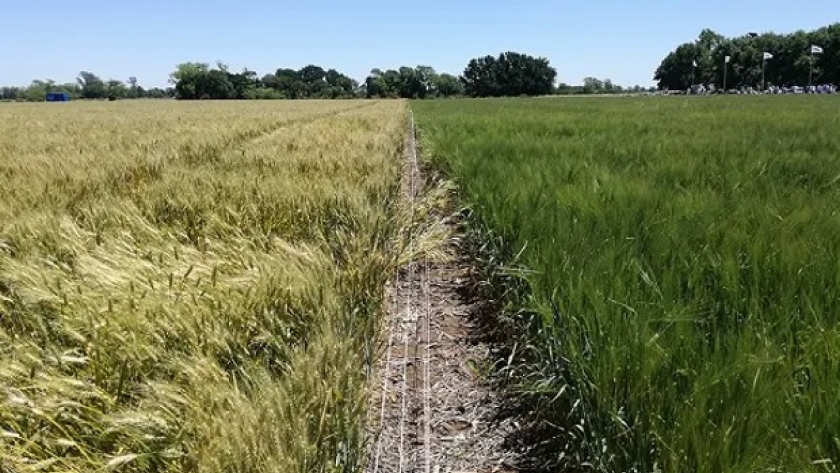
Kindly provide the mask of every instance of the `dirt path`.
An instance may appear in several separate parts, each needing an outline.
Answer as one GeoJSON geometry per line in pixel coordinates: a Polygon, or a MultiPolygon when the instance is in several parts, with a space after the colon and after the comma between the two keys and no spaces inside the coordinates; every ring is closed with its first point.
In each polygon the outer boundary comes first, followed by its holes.
{"type": "MultiPolygon", "coordinates": [[[[371,447],[368,473],[422,472],[427,473],[488,472],[514,472],[511,463],[513,455],[502,447],[504,440],[514,427],[511,419],[497,419],[499,397],[489,389],[482,376],[488,355],[488,347],[479,342],[476,320],[478,306],[467,301],[465,296],[470,274],[470,266],[459,247],[455,223],[438,213],[430,212],[428,218],[443,221],[452,236],[446,243],[446,250],[452,257],[443,262],[417,258],[402,268],[394,282],[388,288],[388,310],[383,337],[385,348],[372,385],[375,392],[371,397],[371,447]]],[[[411,207],[418,206],[425,192],[422,168],[417,162],[414,133],[411,129],[401,191],[411,207]]]]}

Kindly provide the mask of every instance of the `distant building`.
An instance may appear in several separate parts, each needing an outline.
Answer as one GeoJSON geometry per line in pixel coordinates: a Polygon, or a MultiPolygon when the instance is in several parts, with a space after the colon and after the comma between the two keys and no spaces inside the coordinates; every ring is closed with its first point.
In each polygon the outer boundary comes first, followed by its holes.
{"type": "Polygon", "coordinates": [[[69,102],[71,99],[70,94],[63,92],[48,92],[46,95],[46,102],[69,102]]]}

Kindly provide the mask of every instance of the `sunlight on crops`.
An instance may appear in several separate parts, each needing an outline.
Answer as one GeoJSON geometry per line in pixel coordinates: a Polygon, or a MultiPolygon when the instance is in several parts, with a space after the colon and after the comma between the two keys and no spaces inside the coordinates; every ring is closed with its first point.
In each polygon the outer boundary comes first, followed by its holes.
{"type": "Polygon", "coordinates": [[[385,282],[396,261],[394,208],[406,119],[404,102],[300,102],[198,103],[153,102],[4,105],[0,109],[0,383],[0,471],[92,471],[110,466],[125,471],[280,472],[353,471],[363,463],[365,378],[385,282]]]}
{"type": "Polygon", "coordinates": [[[717,98],[563,99],[423,102],[412,104],[432,159],[451,173],[493,253],[507,266],[524,265],[527,288],[508,309],[520,332],[509,340],[517,360],[510,373],[522,407],[537,420],[531,452],[556,471],[722,472],[793,471],[837,471],[840,454],[840,157],[840,101],[834,97],[721,97],[717,98]]]}

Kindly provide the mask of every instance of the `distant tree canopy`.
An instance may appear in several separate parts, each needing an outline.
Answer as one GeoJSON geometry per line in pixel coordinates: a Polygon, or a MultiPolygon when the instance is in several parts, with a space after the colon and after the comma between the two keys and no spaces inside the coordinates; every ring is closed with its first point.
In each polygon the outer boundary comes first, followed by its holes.
{"type": "Polygon", "coordinates": [[[414,68],[405,66],[395,70],[388,70],[384,72],[379,69],[373,69],[365,81],[365,92],[367,97],[394,98],[398,97],[405,98],[424,98],[447,97],[463,95],[464,91],[463,85],[456,76],[444,73],[439,75],[431,66],[418,66],[414,68]]]}
{"type": "Polygon", "coordinates": [[[373,69],[365,81],[366,97],[375,97],[430,98],[460,96],[466,95],[476,97],[534,95],[544,95],[553,93],[557,72],[549,64],[548,60],[512,52],[505,52],[496,57],[488,56],[474,59],[470,61],[461,77],[443,73],[437,73],[431,66],[402,67],[397,70],[389,70],[373,69]]]}
{"type": "Polygon", "coordinates": [[[247,70],[232,74],[224,64],[218,63],[216,69],[205,63],[190,62],[179,64],[170,77],[179,99],[245,99],[249,98],[272,99],[329,99],[363,97],[372,98],[409,98],[416,99],[461,96],[466,95],[481,97],[490,96],[544,95],[553,93],[557,73],[545,58],[537,58],[519,53],[505,52],[497,58],[489,56],[471,61],[462,77],[437,72],[433,67],[421,65],[415,67],[403,66],[396,70],[373,69],[362,85],[334,69],[326,70],[319,66],[309,65],[298,70],[282,68],[258,78],[255,72],[247,70]]]}
{"type": "Polygon", "coordinates": [[[336,70],[310,65],[298,69],[280,68],[261,77],[255,72],[246,68],[240,72],[233,72],[223,63],[183,62],[168,77],[172,87],[166,90],[156,89],[146,90],[138,84],[136,77],[130,77],[127,82],[103,79],[89,71],[81,71],[75,83],[59,85],[51,81],[34,81],[28,88],[0,87],[0,100],[22,100],[43,101],[47,91],[68,92],[73,98],[96,99],[114,99],[167,96],[185,100],[208,99],[329,99],[364,98],[407,98],[416,99],[464,96],[482,97],[495,96],[545,95],[555,93],[609,93],[622,91],[620,87],[613,87],[610,81],[596,81],[600,87],[555,87],[557,73],[546,58],[539,58],[515,52],[504,52],[497,57],[487,56],[471,60],[461,76],[438,72],[431,66],[419,65],[415,67],[404,66],[397,69],[373,69],[362,84],[336,70]]]}
{"type": "Polygon", "coordinates": [[[44,101],[47,92],[67,93],[72,99],[109,99],[160,98],[172,97],[174,90],[166,90],[158,88],[145,89],[139,85],[136,77],[131,77],[125,82],[114,79],[104,80],[92,72],[82,70],[79,74],[75,83],[69,83],[59,84],[52,80],[33,80],[29,86],[23,87],[4,86],[0,88],[0,100],[17,101],[44,101]]]}
{"type": "Polygon", "coordinates": [[[585,94],[612,94],[621,93],[625,90],[622,86],[616,85],[609,79],[600,80],[594,77],[584,77],[583,92],[585,94]]]}
{"type": "Polygon", "coordinates": [[[504,52],[497,57],[487,56],[471,60],[464,71],[461,80],[464,84],[466,94],[475,97],[489,97],[526,95],[531,96],[551,94],[554,90],[554,85],[558,72],[550,66],[549,61],[545,58],[536,58],[528,55],[512,52],[504,52]]]}
{"type": "Polygon", "coordinates": [[[781,86],[804,85],[808,83],[811,62],[810,45],[823,47],[823,54],[813,55],[813,83],[829,83],[840,84],[840,22],[811,32],[799,31],[786,35],[770,33],[758,34],[747,34],[734,38],[727,38],[709,29],[703,30],[694,42],[682,44],[664,58],[654,75],[660,89],[686,89],[691,85],[693,63],[698,64],[694,71],[694,82],[723,87],[724,57],[731,56],[727,72],[727,87],[748,86],[760,86],[763,52],[770,52],[774,57],[766,62],[765,79],[767,83],[781,86]]]}
{"type": "Polygon", "coordinates": [[[358,82],[333,69],[327,70],[315,65],[309,65],[296,71],[292,69],[278,69],[274,74],[266,74],[260,79],[256,72],[246,69],[238,73],[231,73],[225,64],[217,63],[216,69],[205,63],[186,62],[178,65],[176,71],[171,74],[170,81],[174,84],[177,98],[186,100],[203,99],[324,99],[353,98],[358,94],[358,82]]]}

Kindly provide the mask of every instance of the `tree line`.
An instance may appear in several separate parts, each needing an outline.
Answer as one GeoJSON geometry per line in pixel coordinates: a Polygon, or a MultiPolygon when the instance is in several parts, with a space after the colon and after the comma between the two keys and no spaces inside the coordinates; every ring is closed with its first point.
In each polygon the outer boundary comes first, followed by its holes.
{"type": "Polygon", "coordinates": [[[748,33],[738,37],[727,38],[710,29],[704,29],[695,41],[682,44],[664,58],[653,76],[660,89],[684,90],[693,84],[712,84],[719,88],[723,87],[724,69],[727,76],[727,88],[744,86],[761,87],[762,67],[764,63],[764,76],[767,84],[779,86],[807,85],[811,78],[814,84],[826,83],[840,85],[840,22],[809,32],[802,30],[789,34],[762,33],[748,33]],[[817,46],[824,51],[820,54],[811,54],[811,46],[817,46]],[[772,59],[764,60],[764,52],[772,54],[772,59]],[[731,59],[726,63],[727,56],[731,59]]]}
{"type": "Polygon", "coordinates": [[[247,69],[239,73],[230,72],[222,63],[214,68],[205,63],[181,63],[169,79],[175,84],[177,98],[186,99],[317,99],[366,98],[411,98],[416,99],[461,96],[485,97],[494,96],[541,95],[553,93],[557,73],[548,60],[514,52],[505,52],[496,57],[490,56],[474,59],[469,63],[460,77],[445,73],[439,73],[431,66],[404,66],[397,69],[373,69],[362,84],[333,69],[326,70],[318,65],[308,65],[298,70],[284,69],[259,77],[256,72],[247,69]]]}
{"type": "MultiPolygon", "coordinates": [[[[495,56],[485,56],[471,60],[460,76],[438,72],[431,66],[404,66],[397,69],[373,69],[362,83],[334,69],[325,69],[317,65],[308,65],[299,69],[281,68],[262,76],[248,68],[236,73],[223,63],[186,62],[178,65],[169,78],[172,88],[144,90],[133,77],[127,83],[116,80],[103,80],[91,72],[82,71],[75,83],[59,84],[52,81],[34,81],[30,86],[21,88],[7,87],[0,88],[0,100],[16,100],[43,101],[47,92],[66,92],[73,98],[96,99],[153,98],[171,97],[184,100],[216,99],[317,99],[388,98],[488,97],[544,95],[561,92],[555,85],[557,73],[547,59],[514,52],[505,52],[495,56]]],[[[596,93],[590,87],[580,91],[566,88],[561,93],[596,93]]]]}
{"type": "Polygon", "coordinates": [[[22,87],[6,86],[0,87],[0,100],[13,101],[43,101],[48,92],[66,93],[75,99],[110,99],[161,98],[174,97],[175,92],[174,88],[145,88],[140,85],[135,77],[131,77],[125,82],[113,79],[104,80],[94,73],[87,71],[81,71],[78,76],[76,82],[68,83],[57,83],[52,80],[33,80],[28,86],[22,87]]]}
{"type": "Polygon", "coordinates": [[[231,72],[227,66],[220,62],[214,68],[205,63],[187,62],[178,65],[175,72],[170,75],[170,80],[174,85],[176,98],[185,100],[206,99],[222,100],[227,99],[329,99],[354,98],[357,94],[358,82],[333,69],[326,70],[319,66],[309,65],[298,70],[281,68],[275,72],[259,77],[257,73],[246,68],[241,72],[231,72]]]}
{"type": "Polygon", "coordinates": [[[606,95],[628,94],[651,93],[655,91],[656,87],[650,87],[646,88],[639,85],[625,87],[615,83],[610,79],[599,79],[595,77],[587,77],[583,79],[583,84],[575,86],[564,83],[560,83],[557,87],[555,93],[558,95],[587,95],[591,94],[606,95]]]}
{"type": "MultiPolygon", "coordinates": [[[[404,66],[397,69],[373,69],[361,83],[336,70],[310,65],[298,69],[282,68],[261,76],[247,68],[240,72],[234,72],[221,62],[214,64],[188,62],[179,64],[170,76],[172,87],[144,89],[133,76],[125,82],[113,79],[104,80],[90,71],[79,72],[76,82],[62,84],[49,80],[35,80],[27,87],[0,87],[0,100],[43,101],[47,92],[66,92],[73,98],[94,99],[172,98],[187,100],[204,99],[340,99],[363,98],[408,98],[530,96],[556,94],[614,94],[646,91],[641,86],[626,88],[609,81],[587,76],[582,85],[556,84],[557,72],[547,59],[514,52],[505,52],[495,56],[485,56],[471,59],[460,76],[439,72],[429,66],[404,66]]],[[[684,90],[694,83],[711,84],[722,88],[725,67],[730,87],[760,85],[763,65],[766,84],[779,86],[805,85],[812,76],[814,83],[840,83],[840,22],[811,32],[799,31],[786,35],[771,33],[760,34],[750,33],[736,38],[727,38],[709,29],[702,30],[696,41],[680,45],[663,59],[654,76],[660,89],[684,90]],[[810,45],[822,47],[823,54],[811,55],[810,45]],[[762,55],[767,51],[774,57],[765,62],[762,55]]]]}

